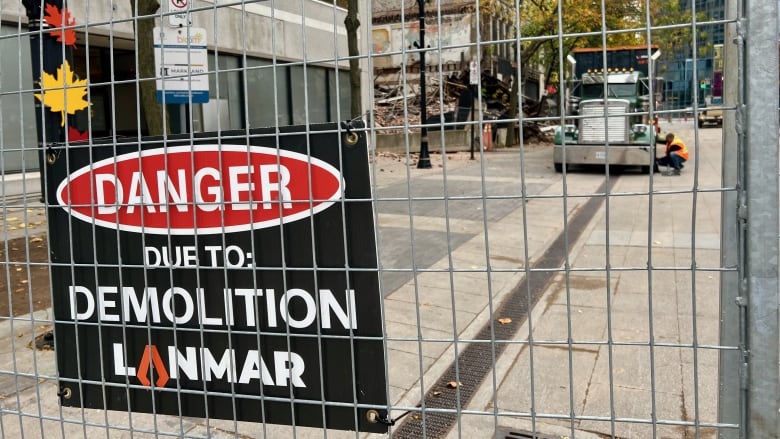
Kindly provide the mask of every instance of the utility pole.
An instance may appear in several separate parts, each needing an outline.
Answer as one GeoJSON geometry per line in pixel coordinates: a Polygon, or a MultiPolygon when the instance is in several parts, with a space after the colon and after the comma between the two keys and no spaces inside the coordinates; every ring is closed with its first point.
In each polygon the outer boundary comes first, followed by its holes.
{"type": "Polygon", "coordinates": [[[419,9],[419,41],[418,45],[419,53],[420,80],[421,118],[421,137],[420,154],[417,166],[418,169],[428,169],[432,167],[430,161],[428,146],[427,123],[426,86],[425,72],[426,68],[425,57],[425,18],[424,3],[428,0],[417,0],[419,9]]]}

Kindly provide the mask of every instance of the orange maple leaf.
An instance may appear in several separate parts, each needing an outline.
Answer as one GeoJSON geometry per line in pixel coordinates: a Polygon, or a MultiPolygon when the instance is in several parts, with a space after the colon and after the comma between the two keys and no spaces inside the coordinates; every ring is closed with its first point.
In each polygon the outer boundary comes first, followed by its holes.
{"type": "Polygon", "coordinates": [[[61,127],[65,124],[66,113],[71,114],[86,108],[90,105],[84,98],[87,92],[87,80],[76,80],[67,60],[58,69],[55,76],[44,71],[42,74],[42,93],[33,95],[53,112],[60,112],[62,116],[61,127]]]}
{"type": "Polygon", "coordinates": [[[52,33],[58,42],[63,42],[67,45],[75,47],[76,41],[76,33],[74,29],[62,29],[63,27],[75,25],[75,19],[72,18],[67,8],[63,8],[61,12],[57,6],[51,4],[47,4],[45,10],[46,14],[44,18],[46,23],[55,28],[56,29],[49,30],[50,35],[52,33]]]}

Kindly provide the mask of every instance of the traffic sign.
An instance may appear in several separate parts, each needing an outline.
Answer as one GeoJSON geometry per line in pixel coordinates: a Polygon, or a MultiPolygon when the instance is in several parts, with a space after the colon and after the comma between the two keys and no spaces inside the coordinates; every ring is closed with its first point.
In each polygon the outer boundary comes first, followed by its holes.
{"type": "Polygon", "coordinates": [[[157,97],[160,103],[176,104],[189,103],[207,103],[209,98],[208,64],[206,31],[202,28],[186,27],[187,28],[172,29],[154,28],[154,44],[157,97]]]}
{"type": "Polygon", "coordinates": [[[169,17],[169,26],[175,27],[190,26],[191,24],[188,8],[189,4],[188,0],[167,0],[168,10],[167,12],[172,13],[169,17]]]}
{"type": "Polygon", "coordinates": [[[479,84],[480,77],[479,66],[478,62],[476,61],[471,61],[470,66],[470,83],[471,85],[475,85],[479,84]]]}

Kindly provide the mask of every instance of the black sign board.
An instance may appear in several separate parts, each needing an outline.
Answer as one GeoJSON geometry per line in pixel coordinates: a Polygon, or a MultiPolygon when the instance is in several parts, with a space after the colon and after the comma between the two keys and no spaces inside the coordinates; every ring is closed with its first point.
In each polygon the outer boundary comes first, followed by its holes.
{"type": "Polygon", "coordinates": [[[387,426],[370,421],[374,414],[383,419],[387,402],[374,221],[370,190],[366,140],[362,133],[345,133],[332,125],[200,134],[193,138],[151,138],[136,142],[73,144],[53,151],[46,171],[56,348],[63,405],[91,408],[226,419],[377,432],[386,432],[387,426]]]}

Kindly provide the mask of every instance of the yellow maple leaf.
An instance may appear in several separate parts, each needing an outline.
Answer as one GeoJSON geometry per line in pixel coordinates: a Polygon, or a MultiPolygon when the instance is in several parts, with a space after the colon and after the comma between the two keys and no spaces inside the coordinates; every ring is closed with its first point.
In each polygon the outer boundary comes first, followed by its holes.
{"type": "Polygon", "coordinates": [[[42,93],[36,93],[35,97],[39,100],[53,112],[60,112],[62,116],[61,126],[64,126],[65,122],[66,113],[71,115],[86,108],[90,105],[84,98],[87,92],[87,80],[77,80],[68,62],[66,60],[57,70],[56,75],[52,75],[46,72],[42,72],[42,93]]]}

